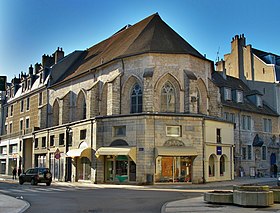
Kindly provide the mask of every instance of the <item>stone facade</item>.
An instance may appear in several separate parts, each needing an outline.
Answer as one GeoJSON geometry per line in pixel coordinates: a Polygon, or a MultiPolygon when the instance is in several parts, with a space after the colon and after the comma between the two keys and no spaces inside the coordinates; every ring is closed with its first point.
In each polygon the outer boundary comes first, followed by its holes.
{"type": "Polygon", "coordinates": [[[255,100],[251,98],[254,91],[262,104],[258,106],[258,110],[246,107],[241,103],[239,108],[234,107],[230,107],[230,104],[224,104],[222,111],[225,117],[225,113],[235,115],[235,154],[235,167],[236,175],[267,175],[271,175],[273,166],[275,163],[278,167],[280,162],[279,147],[280,140],[279,135],[280,122],[279,115],[279,79],[277,79],[277,74],[279,67],[279,56],[259,50],[253,48],[252,45],[247,45],[245,35],[236,35],[231,42],[231,52],[225,55],[224,60],[217,62],[217,71],[222,71],[223,77],[229,76],[241,80],[243,84],[250,88],[251,92],[244,92],[244,98],[249,97],[249,101],[252,105],[256,105],[255,100]],[[250,118],[250,128],[244,128],[241,120],[245,117],[250,118]],[[263,143],[261,146],[253,146],[257,134],[263,143]]]}
{"type": "MultiPolygon", "coordinates": [[[[233,134],[233,124],[217,117],[221,114],[218,95],[220,90],[210,81],[213,70],[213,62],[208,60],[201,55],[171,29],[156,14],[135,25],[116,34],[109,38],[109,43],[105,40],[81,53],[75,58],[74,52],[50,68],[49,81],[46,96],[46,107],[41,108],[48,111],[41,113],[39,124],[46,122],[46,126],[33,131],[33,138],[29,139],[29,149],[23,153],[28,153],[32,166],[49,166],[53,174],[54,180],[67,181],[86,181],[102,183],[116,183],[128,182],[138,184],[161,182],[185,182],[201,183],[209,181],[231,180],[233,176],[232,164],[233,154],[232,150],[233,138],[224,136],[233,134]],[[142,32],[153,32],[144,30],[143,26],[155,28],[154,34],[141,39],[142,32]],[[162,41],[160,46],[155,45],[163,38],[169,38],[168,42],[162,41]],[[145,39],[152,39],[147,44],[145,39]],[[134,35],[138,38],[130,40],[134,35]],[[69,67],[65,66],[69,60],[69,67]],[[161,34],[166,32],[166,37],[161,34]]],[[[32,113],[32,119],[38,119],[37,114],[32,113]]],[[[37,101],[32,99],[33,104],[37,101]]]]}

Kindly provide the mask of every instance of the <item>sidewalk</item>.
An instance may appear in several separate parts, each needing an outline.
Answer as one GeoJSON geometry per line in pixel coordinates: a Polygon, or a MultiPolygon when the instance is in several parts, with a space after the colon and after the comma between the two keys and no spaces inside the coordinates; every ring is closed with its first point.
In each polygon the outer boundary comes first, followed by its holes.
{"type": "MultiPolygon", "coordinates": [[[[230,181],[217,182],[202,184],[167,184],[169,183],[150,185],[141,186],[135,185],[125,185],[103,184],[96,184],[76,182],[75,183],[67,182],[53,182],[52,185],[65,186],[78,186],[85,187],[108,188],[139,188],[149,190],[164,190],[193,191],[198,191],[202,193],[209,190],[220,189],[220,187],[230,187],[234,185],[249,184],[266,184],[271,183],[276,185],[276,178],[265,177],[259,178],[255,178],[243,177],[230,181]]],[[[260,209],[261,208],[244,208],[236,206],[230,205],[217,205],[209,204],[203,201],[203,197],[196,197],[198,198],[187,199],[170,202],[167,203],[162,206],[161,213],[193,212],[203,212],[207,211],[214,212],[223,212],[232,213],[241,211],[245,213],[249,212],[253,212],[257,211],[258,213],[267,212],[280,212],[280,204],[276,204],[272,207],[260,209]]],[[[0,193],[0,213],[16,213],[23,212],[31,206],[25,201],[19,198],[18,199],[10,196],[5,195],[0,193]]],[[[4,175],[0,175],[0,180],[4,181],[17,183],[19,180],[13,180],[11,176],[4,175]]]]}

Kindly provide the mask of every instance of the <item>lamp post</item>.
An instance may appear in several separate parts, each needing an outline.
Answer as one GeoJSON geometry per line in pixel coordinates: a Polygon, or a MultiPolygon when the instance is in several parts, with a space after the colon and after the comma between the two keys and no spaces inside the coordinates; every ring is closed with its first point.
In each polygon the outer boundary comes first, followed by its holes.
{"type": "MultiPolygon", "coordinates": [[[[66,157],[65,162],[66,163],[65,166],[65,182],[71,181],[72,169],[71,161],[71,157],[67,157],[65,154],[66,157]]],[[[72,131],[71,127],[67,126],[66,129],[66,137],[65,152],[66,154],[69,150],[69,146],[72,146],[72,131]]]]}

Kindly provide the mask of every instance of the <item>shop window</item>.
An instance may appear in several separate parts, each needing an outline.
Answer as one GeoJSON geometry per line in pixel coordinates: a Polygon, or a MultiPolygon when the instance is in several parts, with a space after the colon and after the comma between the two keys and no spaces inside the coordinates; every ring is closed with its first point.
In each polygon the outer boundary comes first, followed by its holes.
{"type": "Polygon", "coordinates": [[[113,127],[114,131],[114,135],[115,137],[118,136],[126,136],[126,126],[115,126],[113,127]]]}
{"type": "Polygon", "coordinates": [[[161,91],[161,111],[164,112],[175,112],[175,90],[173,86],[170,82],[166,82],[162,88],[161,91]]]}
{"type": "Polygon", "coordinates": [[[179,137],[181,136],[181,126],[166,126],[166,136],[179,137]]]}
{"type": "Polygon", "coordinates": [[[60,133],[62,134],[59,134],[59,145],[61,146],[65,144],[64,139],[64,133],[60,133]]]}
{"type": "Polygon", "coordinates": [[[80,140],[86,139],[86,131],[87,133],[86,129],[82,129],[84,130],[80,130],[80,140]]]}
{"type": "Polygon", "coordinates": [[[174,157],[162,156],[158,156],[156,160],[156,168],[155,181],[158,182],[191,182],[192,172],[192,160],[191,158],[186,156],[182,157],[174,157]]]}
{"type": "Polygon", "coordinates": [[[138,85],[140,84],[135,84],[137,85],[134,85],[131,96],[131,113],[138,113],[142,112],[142,90],[140,86],[138,85]]]}

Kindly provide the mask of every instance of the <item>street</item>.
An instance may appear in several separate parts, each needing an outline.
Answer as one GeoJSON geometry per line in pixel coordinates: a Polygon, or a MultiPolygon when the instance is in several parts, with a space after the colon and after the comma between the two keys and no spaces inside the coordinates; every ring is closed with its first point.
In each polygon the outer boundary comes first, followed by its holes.
{"type": "Polygon", "coordinates": [[[20,185],[16,183],[1,182],[0,187],[0,193],[1,193],[15,197],[21,197],[26,201],[30,203],[30,208],[25,212],[29,213],[38,212],[50,212],[80,212],[95,213],[104,212],[108,213],[115,212],[135,212],[139,213],[156,212],[160,212],[162,207],[166,202],[194,197],[201,196],[203,192],[187,192],[183,190],[176,190],[168,189],[164,190],[156,189],[150,189],[138,187],[116,188],[115,186],[103,188],[102,185],[88,187],[82,186],[66,186],[55,184],[48,186],[44,184],[40,184],[37,186],[33,186],[27,183],[23,185],[20,185]]]}

